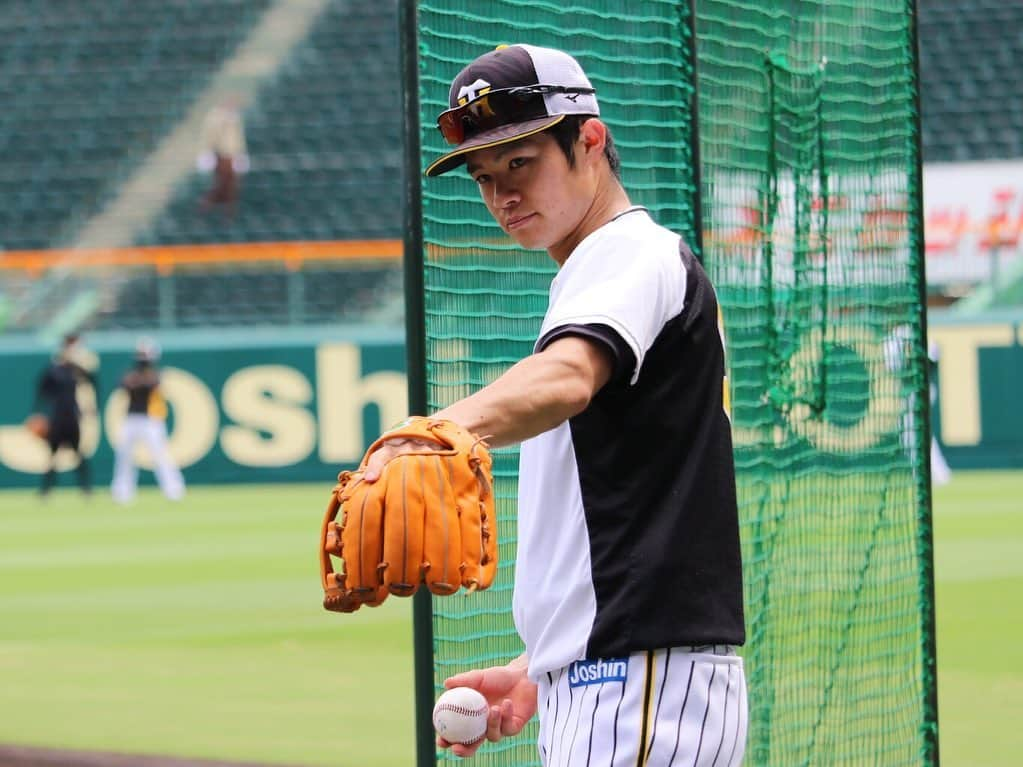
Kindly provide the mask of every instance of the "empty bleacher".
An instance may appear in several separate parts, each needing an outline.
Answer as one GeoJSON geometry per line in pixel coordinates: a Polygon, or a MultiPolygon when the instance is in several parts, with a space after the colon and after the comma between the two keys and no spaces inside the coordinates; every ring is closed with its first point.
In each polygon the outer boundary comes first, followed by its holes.
{"type": "MultiPolygon", "coordinates": [[[[272,0],[8,0],[0,5],[0,104],[0,248],[9,249],[43,248],[63,244],[76,225],[97,211],[127,173],[182,116],[196,94],[241,41],[272,0]]],[[[196,172],[181,186],[169,207],[138,241],[145,244],[396,236],[400,229],[401,124],[396,0],[332,0],[307,38],[260,90],[245,114],[252,168],[243,181],[243,204],[234,219],[199,214],[195,204],[210,179],[196,172]]],[[[998,0],[932,0],[919,4],[924,156],[929,162],[1023,156],[1023,83],[1014,68],[1023,58],[1023,4],[998,0]]]]}
{"type": "MultiPolygon", "coordinates": [[[[211,182],[209,177],[196,171],[178,189],[175,197],[138,242],[145,245],[261,241],[387,239],[401,237],[402,129],[398,41],[397,2],[392,0],[370,3],[334,0],[318,18],[307,40],[293,52],[278,72],[262,86],[243,116],[251,168],[242,178],[240,200],[232,216],[197,205],[211,182]]],[[[304,265],[300,273],[245,270],[175,278],[174,322],[179,326],[220,325],[257,322],[288,323],[356,321],[401,298],[401,263],[392,262],[367,267],[304,265]]],[[[129,308],[137,288],[134,281],[121,287],[118,311],[97,319],[100,326],[122,326],[127,322],[155,320],[153,305],[142,302],[133,315],[129,308]]]]}
{"type": "Polygon", "coordinates": [[[1023,156],[1023,80],[1016,76],[1016,68],[1023,59],[1023,3],[1000,0],[929,0],[918,3],[923,156],[928,163],[1017,158],[1023,156]]]}
{"type": "Polygon", "coordinates": [[[197,92],[228,55],[271,0],[7,0],[0,5],[0,104],[0,246],[4,249],[39,249],[63,244],[81,222],[98,211],[127,173],[182,116],[197,92]]]}
{"type": "Polygon", "coordinates": [[[330,265],[307,265],[296,271],[282,267],[207,268],[200,270],[177,270],[172,274],[159,276],[154,272],[136,274],[122,285],[115,303],[96,313],[88,325],[89,330],[124,329],[286,325],[293,324],[356,323],[384,315],[393,321],[393,309],[389,303],[401,298],[401,271],[392,265],[378,262],[367,262],[340,267],[330,265]]]}
{"type": "Polygon", "coordinates": [[[307,40],[293,52],[278,72],[259,91],[244,116],[251,169],[242,179],[240,203],[234,218],[201,212],[196,203],[211,181],[197,172],[181,187],[172,203],[141,240],[142,244],[395,238],[401,230],[402,125],[398,38],[397,0],[366,2],[334,0],[318,18],[307,40]]]}
{"type": "MultiPolygon", "coordinates": [[[[204,88],[247,37],[274,0],[8,0],[0,5],[0,100],[0,250],[44,249],[62,246],[111,199],[125,179],[181,120],[204,88]]],[[[139,245],[395,239],[401,237],[402,141],[397,0],[329,0],[307,36],[257,88],[244,113],[251,170],[243,176],[240,203],[234,215],[201,211],[198,202],[211,178],[197,171],[186,173],[169,202],[136,237],[139,245]]],[[[1014,76],[1014,65],[1023,59],[1023,4],[984,0],[933,0],[918,4],[924,159],[931,162],[1023,157],[1023,82],[1014,76]]],[[[154,270],[128,270],[108,283],[94,327],[143,327],[153,323],[188,325],[248,323],[255,317],[274,322],[333,322],[394,302],[400,287],[400,264],[392,260],[363,270],[346,263],[302,264],[297,276],[280,265],[157,274],[154,270]],[[350,296],[342,306],[336,296],[350,296]]],[[[24,273],[7,271],[0,288],[10,307],[29,291],[24,273]]]]}

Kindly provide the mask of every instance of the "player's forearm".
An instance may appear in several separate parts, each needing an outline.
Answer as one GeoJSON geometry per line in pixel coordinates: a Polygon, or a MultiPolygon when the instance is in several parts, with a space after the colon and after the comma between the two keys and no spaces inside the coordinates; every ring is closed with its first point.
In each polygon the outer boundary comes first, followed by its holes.
{"type": "Polygon", "coordinates": [[[520,442],[549,430],[585,409],[592,395],[592,385],[579,365],[565,357],[540,353],[523,359],[491,384],[472,395],[436,413],[436,417],[452,420],[473,432],[485,437],[493,448],[520,442]]]}

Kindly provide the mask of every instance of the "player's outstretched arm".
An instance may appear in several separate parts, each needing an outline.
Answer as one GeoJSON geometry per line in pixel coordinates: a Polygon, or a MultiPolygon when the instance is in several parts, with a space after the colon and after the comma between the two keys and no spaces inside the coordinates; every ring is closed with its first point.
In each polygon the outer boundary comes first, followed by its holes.
{"type": "Polygon", "coordinates": [[[520,442],[545,432],[583,411],[590,401],[609,380],[613,371],[613,358],[610,350],[599,342],[580,336],[566,336],[552,341],[546,348],[519,361],[492,383],[475,393],[439,411],[434,417],[452,420],[475,434],[486,435],[490,447],[501,447],[520,442]]]}
{"type": "MultiPolygon", "coordinates": [[[[487,387],[434,414],[432,418],[450,420],[485,439],[490,448],[506,446],[543,433],[582,411],[611,377],[613,362],[610,351],[597,342],[582,337],[566,336],[551,343],[547,348],[520,361],[487,387]]],[[[416,440],[386,441],[368,460],[364,479],[370,483],[377,480],[388,462],[399,455],[429,447],[428,443],[416,440]]]]}
{"type": "MultiPolygon", "coordinates": [[[[490,709],[486,739],[494,742],[519,733],[537,711],[537,686],[527,676],[528,657],[524,654],[506,665],[468,671],[448,678],[444,683],[446,688],[469,687],[478,690],[488,701],[490,709]]],[[[438,736],[437,744],[442,748],[450,748],[455,755],[464,758],[472,756],[482,744],[482,740],[471,745],[452,744],[438,736]]]]}

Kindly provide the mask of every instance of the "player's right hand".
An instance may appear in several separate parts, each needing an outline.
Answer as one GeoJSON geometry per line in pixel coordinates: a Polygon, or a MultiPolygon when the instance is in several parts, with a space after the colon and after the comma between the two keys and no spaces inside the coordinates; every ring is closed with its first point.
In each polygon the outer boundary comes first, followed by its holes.
{"type": "MultiPolygon", "coordinates": [[[[523,657],[503,666],[498,666],[480,670],[473,670],[449,677],[444,683],[446,689],[463,686],[475,689],[482,693],[490,705],[486,740],[496,742],[507,736],[518,734],[537,711],[537,686],[526,676],[526,663],[523,657]]],[[[483,740],[471,745],[453,744],[438,736],[437,745],[442,748],[450,748],[455,755],[464,758],[471,757],[482,744],[483,740]]]]}

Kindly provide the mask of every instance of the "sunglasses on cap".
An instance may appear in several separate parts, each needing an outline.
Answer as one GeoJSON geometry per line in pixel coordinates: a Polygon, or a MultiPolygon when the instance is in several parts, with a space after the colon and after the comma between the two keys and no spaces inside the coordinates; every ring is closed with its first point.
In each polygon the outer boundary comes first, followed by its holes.
{"type": "Polygon", "coordinates": [[[553,93],[585,95],[596,93],[593,88],[538,84],[501,89],[490,91],[465,104],[447,110],[438,117],[438,127],[448,144],[457,145],[476,134],[501,126],[550,116],[542,96],[553,93]]]}

